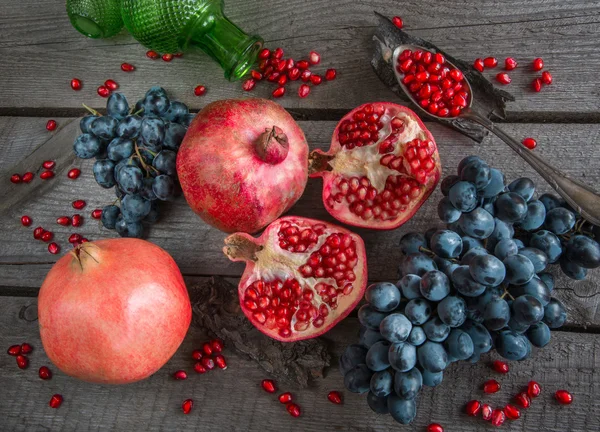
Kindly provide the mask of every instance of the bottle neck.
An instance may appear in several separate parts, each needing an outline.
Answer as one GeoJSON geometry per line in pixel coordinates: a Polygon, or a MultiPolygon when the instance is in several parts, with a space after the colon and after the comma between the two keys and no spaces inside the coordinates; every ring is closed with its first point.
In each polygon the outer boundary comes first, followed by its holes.
{"type": "Polygon", "coordinates": [[[221,13],[213,13],[208,20],[200,20],[192,31],[188,43],[201,49],[216,61],[224,69],[226,79],[233,81],[241,78],[252,68],[262,47],[263,41],[257,36],[248,35],[221,13]]]}

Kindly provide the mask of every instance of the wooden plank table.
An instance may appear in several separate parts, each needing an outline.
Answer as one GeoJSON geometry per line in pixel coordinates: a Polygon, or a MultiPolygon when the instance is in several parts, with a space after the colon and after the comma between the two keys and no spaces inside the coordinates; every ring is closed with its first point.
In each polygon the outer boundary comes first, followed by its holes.
{"type": "MultiPolygon", "coordinates": [[[[314,0],[279,2],[230,0],[225,11],[248,32],[260,33],[271,47],[280,46],[297,58],[316,48],[322,55],[322,66],[338,68],[338,80],[319,87],[305,101],[293,96],[277,100],[298,118],[312,148],[327,148],[334,126],[343,113],[366,101],[398,99],[374,75],[369,62],[376,19],[371,11],[404,16],[407,30],[466,60],[489,55],[515,57],[522,66],[512,73],[513,83],[507,88],[517,99],[508,105],[506,129],[518,137],[534,136],[539,142],[537,151],[570,174],[600,189],[600,174],[598,73],[600,1],[516,0],[511,2],[486,0],[434,2],[382,0],[321,2],[314,0]],[[528,88],[533,76],[527,64],[536,56],[543,57],[555,83],[538,94],[528,88]]],[[[39,343],[35,297],[45,275],[58,257],[48,254],[45,245],[32,241],[31,230],[21,227],[19,218],[24,213],[34,217],[34,226],[51,224],[65,251],[69,230],[54,224],[55,217],[69,210],[71,200],[84,197],[90,209],[112,202],[113,193],[94,186],[90,161],[75,161],[84,173],[75,183],[59,175],[48,192],[13,209],[0,219],[0,348],[27,340],[37,348],[29,370],[17,370],[12,357],[0,354],[0,431],[66,430],[266,430],[271,431],[388,430],[424,431],[428,423],[438,421],[449,431],[479,431],[491,427],[462,415],[462,402],[483,396],[478,384],[493,375],[486,364],[494,355],[475,365],[462,362],[450,366],[440,387],[424,390],[419,399],[417,420],[411,425],[402,428],[388,416],[377,416],[369,410],[363,397],[344,391],[344,406],[335,406],[326,401],[327,391],[344,387],[335,365],[311,389],[293,390],[305,414],[293,420],[272,396],[267,395],[257,386],[266,374],[254,364],[228,351],[229,369],[174,383],[169,374],[175,369],[190,367],[189,352],[207,336],[192,328],[180,350],[164,368],[148,380],[128,386],[114,387],[85,384],[57,372],[49,383],[37,379],[37,367],[48,362],[39,343]],[[59,411],[48,408],[47,401],[54,392],[64,394],[65,402],[59,411]],[[180,402],[189,396],[196,402],[191,416],[181,416],[180,402]]],[[[57,119],[60,129],[82,114],[81,102],[100,109],[106,102],[95,94],[96,87],[109,77],[118,81],[127,97],[135,101],[150,85],[163,85],[174,99],[182,100],[196,111],[212,100],[247,96],[238,85],[224,81],[221,70],[202,53],[192,53],[168,63],[146,59],[143,48],[124,32],[111,40],[87,40],[69,25],[63,3],[34,0],[5,0],[0,6],[0,171],[5,171],[54,135],[43,128],[48,118],[57,119]],[[84,81],[84,87],[78,94],[69,89],[69,80],[76,76],[84,81]],[[118,67],[124,60],[137,65],[136,73],[124,74],[118,67]],[[208,86],[207,96],[196,98],[191,90],[199,83],[208,86]]],[[[559,276],[555,292],[569,310],[566,327],[553,333],[552,343],[523,363],[511,363],[512,372],[502,379],[503,391],[487,400],[502,405],[531,378],[543,384],[544,393],[519,421],[505,423],[505,431],[600,431],[600,337],[599,271],[591,271],[587,280],[575,282],[559,276]],[[575,404],[560,408],[550,395],[563,386],[575,393],[575,404]]],[[[200,222],[182,198],[171,205],[163,220],[152,227],[149,239],[171,252],[189,283],[214,275],[239,278],[244,266],[229,262],[221,252],[224,234],[200,222]]],[[[428,124],[438,143],[445,173],[451,172],[463,156],[476,153],[504,172],[509,180],[524,175],[535,179],[540,194],[551,189],[498,139],[489,136],[481,145],[436,124],[428,124]]],[[[412,220],[399,229],[385,233],[358,230],[367,244],[370,281],[395,280],[400,256],[398,241],[404,233],[437,225],[436,204],[441,195],[438,190],[412,220]]],[[[304,195],[290,213],[332,221],[320,201],[321,181],[311,179],[304,195]]],[[[325,336],[335,357],[357,337],[358,322],[351,316],[325,336]]],[[[79,231],[92,240],[116,235],[88,220],[79,231]]],[[[259,86],[253,95],[268,97],[271,86],[259,86]]]]}

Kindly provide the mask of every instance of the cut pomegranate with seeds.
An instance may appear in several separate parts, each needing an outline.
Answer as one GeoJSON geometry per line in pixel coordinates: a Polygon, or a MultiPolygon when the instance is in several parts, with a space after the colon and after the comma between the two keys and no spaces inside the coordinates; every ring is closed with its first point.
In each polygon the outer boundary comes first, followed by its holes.
{"type": "Polygon", "coordinates": [[[535,92],[540,92],[542,87],[542,80],[539,78],[535,78],[532,83],[532,87],[535,92]]]}
{"type": "Polygon", "coordinates": [[[84,219],[82,215],[78,214],[74,214],[71,219],[71,223],[73,227],[80,227],[83,223],[84,219]]]}
{"type": "Polygon", "coordinates": [[[544,84],[548,85],[552,84],[553,79],[551,73],[547,71],[544,71],[542,74],[541,79],[544,84]]]}
{"type": "Polygon", "coordinates": [[[316,86],[322,83],[322,78],[321,76],[316,74],[312,74],[310,77],[310,80],[312,84],[316,86]]]}
{"type": "Polygon", "coordinates": [[[34,177],[34,174],[31,172],[27,172],[23,175],[22,180],[24,183],[28,183],[32,181],[34,177]]]}
{"type": "Polygon", "coordinates": [[[111,79],[107,79],[104,84],[104,86],[108,88],[109,90],[114,91],[118,89],[119,88],[119,84],[115,81],[111,79]]]}
{"type": "Polygon", "coordinates": [[[245,91],[250,91],[255,87],[256,83],[257,82],[253,79],[249,79],[245,81],[244,82],[242,85],[242,89],[245,91]]]}
{"type": "Polygon", "coordinates": [[[168,53],[162,55],[162,60],[166,62],[171,62],[173,58],[173,55],[168,53]]]}
{"type": "Polygon", "coordinates": [[[102,209],[93,209],[91,213],[91,217],[94,219],[100,219],[102,215],[102,209]]]}
{"type": "Polygon", "coordinates": [[[507,404],[504,408],[504,413],[507,418],[512,420],[516,420],[520,418],[521,414],[519,409],[513,405],[509,404],[507,404]]]}
{"type": "Polygon", "coordinates": [[[16,356],[20,354],[21,354],[21,346],[19,345],[13,345],[8,348],[7,353],[12,356],[16,356]]]}
{"type": "Polygon", "coordinates": [[[60,248],[58,244],[54,242],[52,242],[48,245],[48,249],[49,253],[53,254],[57,254],[60,252],[60,248]]]}
{"type": "Polygon", "coordinates": [[[523,138],[522,144],[527,148],[531,150],[535,149],[537,147],[537,143],[535,139],[529,137],[524,139],[523,138]]]}
{"type": "Polygon", "coordinates": [[[292,401],[293,398],[291,393],[289,392],[285,392],[285,393],[280,394],[278,398],[281,403],[286,404],[292,401]]]}
{"type": "Polygon", "coordinates": [[[86,201],[80,199],[72,202],[72,207],[75,209],[79,210],[83,209],[86,205],[86,201]]]}
{"type": "Polygon", "coordinates": [[[156,51],[152,50],[148,50],[146,53],[146,56],[151,59],[155,60],[159,58],[161,56],[156,51]]]}
{"type": "Polygon", "coordinates": [[[97,88],[97,94],[102,97],[105,98],[107,98],[110,94],[110,89],[107,87],[103,85],[102,85],[97,88]]]}
{"type": "Polygon", "coordinates": [[[497,58],[493,57],[486,57],[483,61],[484,66],[487,68],[493,68],[497,66],[498,65],[498,61],[497,58]]]}
{"type": "Polygon", "coordinates": [[[214,361],[218,368],[222,369],[223,370],[227,369],[227,364],[225,359],[223,355],[222,354],[218,354],[214,356],[214,361]]]}
{"type": "Polygon", "coordinates": [[[47,170],[51,170],[55,168],[56,162],[52,160],[48,160],[43,162],[42,167],[47,170]]]}
{"type": "Polygon", "coordinates": [[[399,29],[402,29],[403,27],[403,22],[402,18],[398,16],[394,16],[392,19],[392,23],[399,29]]]}
{"type": "Polygon", "coordinates": [[[474,60],[473,66],[477,71],[482,72],[484,71],[484,63],[483,59],[479,58],[478,58],[474,60]]]}
{"type": "Polygon", "coordinates": [[[440,424],[436,423],[431,423],[427,428],[427,432],[444,432],[444,430],[442,426],[440,424]]]}
{"type": "Polygon", "coordinates": [[[67,226],[71,224],[71,219],[67,216],[61,216],[56,219],[57,224],[64,226],[67,226]]]}
{"type": "Polygon", "coordinates": [[[197,361],[201,360],[203,358],[203,354],[202,350],[198,349],[197,349],[192,352],[192,358],[197,361]]]}
{"type": "Polygon", "coordinates": [[[44,231],[42,235],[41,234],[41,239],[45,242],[49,242],[53,237],[53,233],[49,231],[44,231]]]}
{"type": "Polygon", "coordinates": [[[35,228],[33,233],[34,239],[41,240],[43,235],[45,231],[44,231],[43,227],[40,226],[35,228]]]}
{"type": "Polygon", "coordinates": [[[122,63],[121,66],[121,70],[125,72],[130,72],[135,71],[135,66],[131,64],[127,63],[122,63]]]}
{"type": "Polygon", "coordinates": [[[203,366],[201,362],[197,362],[194,366],[194,370],[196,373],[203,374],[207,372],[207,369],[203,366]]]}
{"type": "Polygon", "coordinates": [[[21,182],[22,180],[21,176],[18,174],[13,174],[11,177],[11,182],[17,184],[21,182]]]}
{"type": "Polygon", "coordinates": [[[215,368],[215,363],[213,359],[212,358],[204,357],[200,361],[203,367],[204,366],[207,370],[211,370],[215,368]]]}
{"type": "Polygon", "coordinates": [[[470,416],[477,416],[481,409],[482,405],[480,401],[476,400],[471,400],[466,404],[465,408],[465,412],[470,416]]]}
{"type": "Polygon", "coordinates": [[[493,425],[497,427],[501,426],[505,421],[506,417],[503,410],[499,409],[494,409],[492,412],[491,416],[491,420],[492,424],[493,425]]]}
{"type": "Polygon", "coordinates": [[[571,393],[566,390],[557,390],[555,393],[555,397],[556,399],[560,404],[567,405],[571,404],[573,401],[573,397],[571,393]]]}
{"type": "Polygon", "coordinates": [[[212,348],[210,342],[207,342],[203,344],[202,349],[204,353],[205,354],[209,356],[213,353],[212,348]]]}
{"type": "Polygon", "coordinates": [[[67,176],[68,178],[73,180],[77,179],[80,175],[81,174],[81,170],[77,168],[72,168],[74,169],[69,170],[67,174],[67,176]]]}
{"type": "Polygon", "coordinates": [[[193,405],[193,400],[191,399],[187,399],[183,401],[182,405],[182,409],[183,413],[187,415],[188,414],[192,411],[193,405]]]}
{"type": "Polygon", "coordinates": [[[54,131],[57,127],[57,122],[54,120],[48,120],[46,124],[46,129],[49,131],[54,131]]]}
{"type": "Polygon", "coordinates": [[[334,80],[337,76],[337,72],[336,69],[330,68],[331,69],[327,69],[325,75],[325,79],[328,81],[334,80]]]}
{"type": "Polygon", "coordinates": [[[82,84],[81,80],[77,78],[73,78],[70,83],[71,88],[76,91],[80,90],[82,88],[82,84]]]}
{"type": "Polygon", "coordinates": [[[527,393],[526,392],[522,392],[518,394],[517,394],[514,399],[517,404],[523,408],[529,408],[531,404],[531,400],[527,393]]]}
{"type": "Polygon", "coordinates": [[[187,379],[187,373],[183,370],[178,370],[173,374],[173,378],[177,380],[183,380],[187,379]]]}
{"type": "Polygon", "coordinates": [[[70,235],[68,240],[70,244],[82,242],[81,241],[82,237],[81,235],[77,233],[74,233],[70,235]]]}
{"type": "Polygon", "coordinates": [[[495,393],[499,391],[501,387],[500,383],[497,381],[492,379],[487,381],[486,381],[483,386],[483,391],[488,394],[495,393]]]}
{"type": "Polygon", "coordinates": [[[41,366],[39,370],[39,377],[43,380],[47,380],[51,379],[52,375],[52,373],[48,367],[46,366],[41,366]]]}
{"type": "Polygon", "coordinates": [[[535,58],[532,63],[532,69],[535,71],[539,71],[543,69],[544,65],[543,59],[541,58],[535,58]]]}
{"type": "Polygon", "coordinates": [[[45,170],[40,174],[40,178],[43,180],[47,180],[52,178],[55,176],[54,172],[49,170],[45,170]]]}
{"type": "Polygon", "coordinates": [[[56,409],[60,407],[63,401],[63,396],[59,394],[56,394],[52,396],[50,401],[49,404],[50,407],[56,409]]]}
{"type": "Polygon", "coordinates": [[[30,226],[32,224],[32,220],[29,216],[25,215],[24,214],[21,218],[21,224],[26,227],[30,226]]]}
{"type": "Polygon", "coordinates": [[[341,394],[339,391],[330,391],[327,396],[328,400],[333,403],[336,404],[340,404],[342,403],[342,399],[341,394]]]}
{"type": "Polygon", "coordinates": [[[261,383],[262,388],[267,392],[270,393],[274,393],[276,390],[277,389],[274,381],[270,379],[264,379],[261,383]]]}
{"type": "Polygon", "coordinates": [[[210,341],[210,344],[213,352],[219,353],[223,351],[223,342],[219,339],[214,339],[210,341]]]}
{"type": "Polygon", "coordinates": [[[493,409],[492,408],[489,404],[482,404],[481,407],[482,418],[486,421],[487,421],[491,420],[492,416],[493,409]]]}
{"type": "Polygon", "coordinates": [[[534,381],[529,381],[527,389],[527,393],[530,398],[534,398],[539,396],[541,392],[541,388],[539,384],[538,383],[534,381]]]}
{"type": "Polygon", "coordinates": [[[294,417],[299,417],[301,414],[301,410],[299,406],[297,404],[293,403],[289,403],[286,405],[286,409],[291,416],[294,417]]]}
{"type": "Polygon", "coordinates": [[[506,73],[498,73],[496,76],[496,80],[500,83],[505,85],[510,84],[512,80],[510,76],[506,73]]]}
{"type": "Polygon", "coordinates": [[[497,372],[503,374],[507,374],[509,371],[509,367],[508,363],[500,360],[495,360],[493,363],[493,369],[497,372]]]}
{"type": "Polygon", "coordinates": [[[307,84],[302,84],[299,88],[298,90],[298,94],[300,98],[306,98],[310,93],[310,88],[307,84]]]}
{"type": "Polygon", "coordinates": [[[441,173],[441,163],[434,139],[417,115],[408,108],[390,103],[373,103],[360,106],[345,116],[336,127],[329,152],[314,150],[309,157],[309,177],[323,177],[323,202],[329,213],[341,222],[360,227],[376,229],[394,229],[406,222],[420,207],[434,190],[441,173]]]}
{"type": "Polygon", "coordinates": [[[203,96],[206,92],[206,87],[203,85],[199,85],[194,88],[194,92],[195,96],[203,96]]]}
{"type": "Polygon", "coordinates": [[[514,70],[517,66],[518,64],[516,60],[515,59],[511,57],[507,57],[505,60],[505,70],[510,71],[514,70]]]}
{"type": "Polygon", "coordinates": [[[351,312],[362,297],[367,279],[364,244],[360,237],[343,228],[312,219],[297,217],[285,217],[272,222],[258,239],[244,233],[236,233],[226,238],[224,252],[232,261],[246,261],[246,268],[239,284],[238,291],[242,310],[255,327],[268,336],[281,341],[296,341],[316,337],[326,332],[351,312]]]}
{"type": "Polygon", "coordinates": [[[308,60],[311,65],[316,65],[320,63],[321,57],[317,52],[313,51],[312,50],[309,54],[309,58],[308,60]]]}
{"type": "Polygon", "coordinates": [[[33,350],[33,346],[28,343],[25,343],[21,344],[21,353],[25,355],[30,354],[33,350]]]}
{"type": "Polygon", "coordinates": [[[285,93],[285,87],[279,87],[272,92],[272,96],[276,98],[282,97],[285,93]]]}
{"type": "Polygon", "coordinates": [[[29,362],[28,358],[23,355],[20,354],[16,356],[16,360],[17,366],[21,369],[25,369],[28,367],[29,363],[29,362]]]}

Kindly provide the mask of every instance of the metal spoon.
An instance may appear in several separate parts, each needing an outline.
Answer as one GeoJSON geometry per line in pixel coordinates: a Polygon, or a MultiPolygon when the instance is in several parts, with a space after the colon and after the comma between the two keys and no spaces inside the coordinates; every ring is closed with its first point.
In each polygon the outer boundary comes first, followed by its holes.
{"type": "MultiPolygon", "coordinates": [[[[398,56],[406,49],[413,50],[432,51],[416,45],[400,45],[394,50],[392,64],[396,78],[401,88],[420,110],[432,117],[446,121],[454,119],[463,119],[477,123],[489,130],[503,141],[530,165],[557,191],[560,196],[587,220],[595,225],[600,225],[600,195],[590,187],[568,175],[544,161],[540,156],[526,148],[514,138],[504,131],[485,116],[476,111],[472,108],[473,94],[470,84],[465,76],[464,81],[468,87],[470,96],[467,107],[461,111],[459,116],[452,118],[433,115],[424,109],[402,81],[403,73],[398,71],[396,67],[398,56]]],[[[448,65],[457,68],[453,64],[447,61],[448,65]]]]}

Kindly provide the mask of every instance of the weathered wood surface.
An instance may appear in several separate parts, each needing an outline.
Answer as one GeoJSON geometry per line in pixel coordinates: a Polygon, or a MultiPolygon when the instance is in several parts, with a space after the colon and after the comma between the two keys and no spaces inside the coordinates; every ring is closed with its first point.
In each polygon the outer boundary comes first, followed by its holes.
{"type": "MultiPolygon", "coordinates": [[[[233,431],[262,430],[283,431],[407,431],[422,432],[430,422],[440,422],[449,432],[466,432],[486,430],[491,427],[482,420],[467,417],[462,411],[464,403],[474,398],[484,400],[494,406],[503,406],[533,378],[540,383],[544,391],[518,421],[507,421],[502,430],[528,432],[573,432],[600,430],[599,401],[600,383],[597,371],[600,366],[600,340],[596,335],[554,332],[552,342],[543,350],[536,350],[528,361],[511,363],[511,373],[505,377],[495,374],[489,367],[490,355],[476,365],[461,362],[450,366],[441,385],[435,389],[427,388],[419,396],[417,417],[412,425],[400,427],[390,416],[379,416],[371,412],[364,397],[343,390],[340,376],[336,366],[331,367],[326,377],[309,389],[280,388],[280,392],[292,391],[303,412],[301,418],[292,418],[274,395],[267,394],[260,388],[260,381],[268,376],[254,363],[243,359],[226,347],[227,371],[216,370],[201,376],[194,374],[190,352],[207,338],[201,332],[191,330],[182,346],[168,364],[148,380],[125,386],[105,386],[85,383],[66,376],[50,364],[41,346],[36,319],[36,299],[4,297],[0,307],[0,348],[27,341],[35,347],[28,370],[18,370],[13,357],[4,354],[0,355],[0,386],[3,390],[0,406],[0,430],[33,432],[47,430],[141,430],[157,431],[162,430],[233,431]],[[567,407],[557,405],[552,394],[562,387],[574,393],[575,402],[567,407]],[[484,395],[481,388],[483,381],[491,377],[498,379],[504,387],[498,394],[484,395]],[[325,397],[333,389],[342,390],[344,402],[342,406],[332,405],[325,397]],[[41,381],[36,372],[43,365],[50,366],[55,376],[49,381],[41,381]],[[49,409],[48,402],[54,393],[62,394],[65,401],[58,410],[49,409]],[[194,409],[188,417],[181,413],[181,402],[188,398],[194,399],[194,409]],[[176,381],[169,376],[177,369],[186,369],[190,375],[187,381],[176,381]]],[[[357,319],[349,318],[328,333],[326,338],[337,358],[346,345],[356,341],[358,326],[357,319]]]]}
{"type": "MultiPolygon", "coordinates": [[[[407,31],[430,40],[449,52],[467,60],[493,55],[503,60],[507,56],[514,56],[521,66],[512,73],[513,84],[507,87],[518,99],[508,107],[510,120],[537,119],[576,120],[598,120],[600,103],[597,95],[600,33],[598,25],[600,1],[525,0],[505,1],[500,0],[462,1],[412,0],[399,2],[395,0],[340,0],[324,3],[317,0],[298,0],[286,2],[227,0],[226,13],[247,32],[263,35],[269,47],[282,46],[291,55],[299,57],[316,48],[322,55],[322,69],[336,67],[340,78],[317,88],[304,100],[289,95],[279,100],[283,105],[302,114],[318,116],[325,110],[345,110],[368,101],[395,98],[371,71],[372,34],[377,21],[372,12],[376,10],[388,16],[402,15],[407,31]],[[537,94],[529,90],[534,75],[529,68],[531,59],[541,56],[554,77],[554,84],[537,94]]],[[[2,85],[1,114],[58,115],[61,108],[80,108],[82,101],[99,108],[105,101],[96,95],[96,88],[108,78],[117,79],[128,96],[138,96],[152,84],[160,83],[172,91],[176,97],[196,109],[216,99],[244,96],[240,84],[230,84],[225,81],[221,70],[202,53],[191,53],[170,63],[144,58],[145,49],[125,32],[109,40],[86,39],[72,28],[65,13],[64,2],[42,2],[38,0],[5,0],[0,5],[0,81],[2,85]],[[72,76],[84,80],[84,88],[76,94],[68,87],[72,76]],[[136,64],[137,72],[129,74],[121,72],[119,66],[124,60],[136,64]],[[196,98],[191,90],[198,84],[208,85],[206,97],[196,98]]],[[[273,89],[272,85],[262,85],[252,94],[268,97],[273,89]]],[[[492,70],[488,76],[493,77],[499,70],[492,70]]]]}
{"type": "MultiPolygon", "coordinates": [[[[91,210],[111,203],[114,199],[113,191],[100,188],[94,181],[91,171],[92,161],[77,160],[84,173],[75,181],[67,179],[65,174],[69,167],[57,167],[58,177],[52,180],[55,186],[41,196],[13,209],[9,214],[0,216],[0,245],[0,285],[9,286],[11,294],[35,295],[47,272],[57,257],[48,253],[46,243],[33,240],[32,231],[38,224],[54,231],[56,240],[65,252],[69,247],[67,239],[71,232],[78,232],[91,239],[114,237],[117,233],[105,229],[89,216],[91,210]],[[87,220],[79,230],[55,224],[56,217],[76,213],[69,204],[80,197],[89,203],[83,212],[87,220]],[[31,228],[21,227],[20,218],[25,213],[34,219],[31,228]]],[[[230,262],[221,252],[225,234],[204,224],[187,206],[182,196],[174,202],[166,205],[163,219],[151,228],[149,239],[169,251],[174,257],[185,275],[204,275],[241,276],[243,264],[230,262]]],[[[508,124],[505,129],[514,132],[517,137],[535,136],[541,144],[538,151],[562,169],[596,187],[600,187],[600,175],[595,167],[600,166],[600,150],[597,146],[599,129],[596,125],[528,124],[508,124]]],[[[472,141],[457,133],[435,124],[429,124],[439,146],[444,171],[448,173],[454,170],[461,158],[469,154],[477,154],[505,172],[508,180],[523,175],[532,176],[541,191],[549,191],[549,186],[499,140],[489,137],[480,145],[475,145],[472,141]]],[[[397,246],[401,236],[410,231],[423,231],[432,226],[441,226],[435,210],[441,194],[438,189],[412,220],[399,229],[389,232],[357,230],[366,242],[369,266],[369,277],[371,281],[396,280],[396,271],[401,255],[397,246]]],[[[598,284],[600,272],[591,271],[587,280],[576,282],[562,276],[557,284],[557,296],[563,300],[569,309],[569,325],[600,327],[600,298],[598,284]]],[[[7,148],[0,163],[0,171],[8,170],[8,166],[20,159],[50,137],[39,118],[0,118],[0,148],[7,148]]],[[[289,213],[334,221],[323,207],[321,200],[321,180],[311,179],[304,195],[289,213]]],[[[299,122],[312,148],[328,148],[335,122],[299,122]]],[[[65,124],[69,119],[58,119],[59,124],[65,124]]],[[[23,184],[18,187],[31,187],[23,184]]]]}

